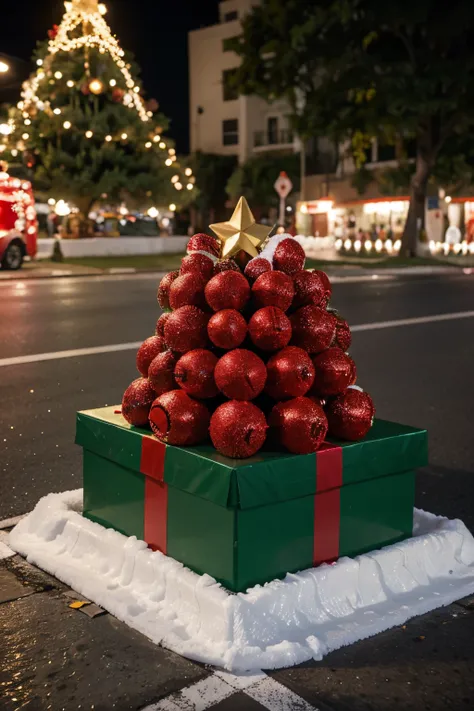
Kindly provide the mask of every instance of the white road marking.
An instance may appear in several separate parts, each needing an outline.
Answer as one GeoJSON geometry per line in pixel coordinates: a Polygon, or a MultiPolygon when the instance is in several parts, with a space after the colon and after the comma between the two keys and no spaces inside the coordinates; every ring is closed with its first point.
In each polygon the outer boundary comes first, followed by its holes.
{"type": "Polygon", "coordinates": [[[5,519],[1,521],[0,522],[0,531],[9,528],[13,528],[18,522],[24,518],[27,514],[23,514],[15,517],[5,519]]]}
{"type": "Polygon", "coordinates": [[[394,276],[387,274],[369,274],[367,275],[363,275],[331,276],[330,278],[331,284],[337,284],[367,282],[389,281],[394,280],[394,276]]]}
{"type": "Polygon", "coordinates": [[[474,317],[474,311],[464,311],[462,312],[458,312],[418,317],[388,321],[362,324],[350,326],[350,330],[353,332],[358,332],[405,326],[444,321],[474,317]]]}
{"type": "Polygon", "coordinates": [[[0,531],[0,560],[2,560],[13,556],[17,554],[8,546],[8,534],[4,531],[0,531]]]}
{"type": "Polygon", "coordinates": [[[55,360],[115,352],[138,349],[143,341],[117,344],[86,348],[46,353],[8,358],[0,359],[0,367],[33,363],[44,361],[55,360]]]}
{"type": "Polygon", "coordinates": [[[317,709],[286,687],[265,674],[249,674],[235,675],[218,670],[208,677],[199,681],[191,686],[183,689],[156,703],[143,708],[142,711],[203,711],[240,692],[252,698],[269,711],[317,711],[317,709]]]}
{"type": "Polygon", "coordinates": [[[256,701],[270,711],[315,711],[316,708],[286,687],[270,677],[266,677],[264,680],[246,689],[244,692],[256,701]]]}
{"type": "Polygon", "coordinates": [[[17,288],[18,284],[29,286],[47,285],[56,287],[59,285],[98,282],[103,282],[105,278],[107,283],[112,281],[147,280],[154,280],[158,284],[161,279],[167,272],[163,271],[161,272],[109,273],[103,273],[87,275],[79,274],[76,277],[73,273],[68,277],[32,277],[19,280],[14,278],[0,278],[0,288],[4,287],[17,288]]]}
{"type": "MultiPolygon", "coordinates": [[[[138,349],[142,343],[142,341],[133,342],[62,351],[22,356],[0,359],[0,367],[19,365],[38,362],[78,357],[138,349]]],[[[358,332],[376,330],[428,323],[445,321],[468,318],[474,317],[474,311],[465,311],[463,312],[458,312],[379,322],[375,322],[363,324],[357,324],[350,327],[352,332],[358,332]]]]}

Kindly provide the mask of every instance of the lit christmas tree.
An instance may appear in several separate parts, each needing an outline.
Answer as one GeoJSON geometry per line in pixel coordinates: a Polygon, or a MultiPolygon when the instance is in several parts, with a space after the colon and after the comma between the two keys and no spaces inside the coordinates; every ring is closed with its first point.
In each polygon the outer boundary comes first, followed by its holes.
{"type": "Polygon", "coordinates": [[[106,196],[108,201],[121,201],[130,198],[145,206],[174,204],[181,205],[191,198],[195,180],[191,168],[180,167],[171,141],[161,136],[168,125],[166,118],[157,112],[159,104],[153,99],[145,103],[136,69],[112,34],[104,18],[106,7],[95,0],[73,0],[65,3],[66,11],[59,26],[54,26],[49,32],[49,41],[39,44],[34,59],[38,69],[23,86],[22,99],[10,113],[4,156],[13,163],[21,161],[27,168],[36,188],[42,189],[55,199],[68,199],[87,215],[94,202],[106,196]]]}

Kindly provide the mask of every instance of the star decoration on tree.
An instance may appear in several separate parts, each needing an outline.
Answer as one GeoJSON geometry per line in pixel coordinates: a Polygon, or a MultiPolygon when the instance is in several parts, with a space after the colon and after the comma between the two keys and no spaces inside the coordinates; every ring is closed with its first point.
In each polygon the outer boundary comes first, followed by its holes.
{"type": "Polygon", "coordinates": [[[252,257],[256,257],[259,252],[257,248],[265,241],[271,231],[267,226],[255,223],[256,221],[245,198],[241,197],[237,205],[231,218],[228,222],[212,224],[210,227],[218,237],[222,244],[222,258],[231,257],[237,254],[242,250],[252,257]]]}

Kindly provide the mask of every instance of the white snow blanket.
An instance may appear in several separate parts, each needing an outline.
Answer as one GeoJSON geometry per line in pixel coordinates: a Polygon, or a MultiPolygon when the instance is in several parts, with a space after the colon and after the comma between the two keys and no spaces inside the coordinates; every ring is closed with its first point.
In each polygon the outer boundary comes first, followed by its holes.
{"type": "Polygon", "coordinates": [[[331,651],[404,623],[410,618],[448,604],[474,592],[474,539],[461,521],[443,518],[415,509],[414,535],[411,539],[352,559],[342,558],[337,563],[303,571],[238,594],[231,594],[207,575],[197,575],[173,559],[148,549],[145,542],[124,536],[90,521],[81,515],[82,490],[45,496],[10,534],[9,545],[32,563],[47,571],[152,640],[186,657],[236,672],[289,667],[312,658],[318,660],[331,651]]]}

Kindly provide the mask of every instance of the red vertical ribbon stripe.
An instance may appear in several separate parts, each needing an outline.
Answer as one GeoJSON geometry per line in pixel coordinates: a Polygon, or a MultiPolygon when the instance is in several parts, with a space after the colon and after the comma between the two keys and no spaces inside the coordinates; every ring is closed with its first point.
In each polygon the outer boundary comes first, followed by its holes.
{"type": "Polygon", "coordinates": [[[166,555],[167,549],[167,519],[168,497],[168,487],[164,480],[164,470],[166,445],[151,437],[144,436],[142,440],[142,444],[140,470],[145,476],[144,530],[144,538],[147,544],[154,550],[159,550],[166,555]]]}
{"type": "Polygon", "coordinates": [[[331,562],[339,558],[340,502],[340,488],[343,483],[343,463],[342,448],[324,442],[320,450],[316,452],[316,492],[314,500],[314,530],[313,553],[313,563],[315,567],[324,562],[331,562]]]}

